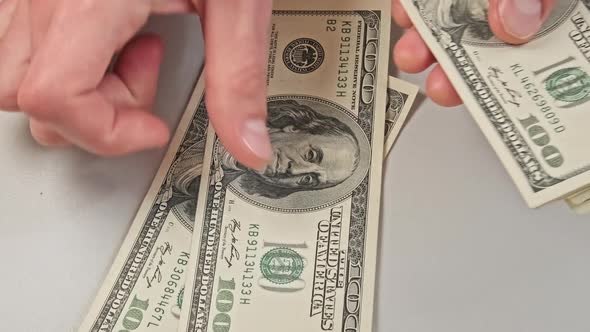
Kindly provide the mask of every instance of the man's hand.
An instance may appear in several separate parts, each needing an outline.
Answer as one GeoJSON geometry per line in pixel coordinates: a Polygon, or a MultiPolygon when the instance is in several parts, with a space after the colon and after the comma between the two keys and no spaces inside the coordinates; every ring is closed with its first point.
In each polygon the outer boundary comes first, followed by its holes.
{"type": "MultiPolygon", "coordinates": [[[[549,15],[556,0],[489,0],[489,6],[488,17],[491,29],[498,38],[510,44],[521,44],[527,42],[540,28],[549,15]]],[[[403,71],[410,73],[416,73],[424,71],[437,61],[413,26],[407,14],[401,5],[399,0],[392,0],[392,14],[397,24],[407,30],[403,36],[395,46],[393,51],[395,64],[403,71]]],[[[437,63],[427,78],[427,95],[434,101],[443,106],[456,106],[463,103],[440,66],[437,63]]],[[[458,2],[481,1],[483,0],[455,0],[458,2]]]]}
{"type": "Polygon", "coordinates": [[[33,136],[39,143],[49,146],[63,146],[73,144],[98,155],[113,156],[164,146],[168,141],[170,134],[164,123],[150,112],[155,98],[163,46],[157,35],[135,36],[152,13],[196,12],[202,18],[206,47],[206,99],[210,119],[225,146],[244,165],[254,168],[262,168],[271,154],[269,137],[265,127],[266,111],[266,88],[267,32],[270,20],[272,0],[35,0],[2,0],[0,4],[0,109],[22,111],[30,117],[30,125],[33,136]],[[106,72],[114,53],[120,53],[113,73],[106,72]]]}

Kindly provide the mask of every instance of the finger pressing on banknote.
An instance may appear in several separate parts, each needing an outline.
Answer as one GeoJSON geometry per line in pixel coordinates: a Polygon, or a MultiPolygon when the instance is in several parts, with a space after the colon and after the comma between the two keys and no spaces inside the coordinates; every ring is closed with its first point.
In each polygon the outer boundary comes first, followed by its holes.
{"type": "Polygon", "coordinates": [[[521,44],[526,42],[538,32],[542,25],[549,15],[555,4],[555,0],[490,0],[490,4],[488,16],[491,28],[495,35],[506,42],[512,44],[521,44]]]}
{"type": "MultiPolygon", "coordinates": [[[[514,44],[521,44],[527,42],[537,32],[548,17],[555,4],[555,0],[435,0],[433,6],[443,8],[455,8],[451,11],[442,10],[440,19],[461,33],[468,26],[461,21],[468,21],[471,29],[477,29],[479,33],[493,35],[507,43],[514,44]]],[[[442,106],[456,106],[462,103],[456,91],[430,51],[426,44],[414,28],[408,15],[399,0],[393,0],[392,9],[392,15],[396,23],[401,27],[407,29],[405,33],[396,44],[394,50],[394,60],[398,68],[404,72],[413,73],[422,72],[435,65],[427,80],[426,93],[433,101],[442,106]]]]}
{"type": "Polygon", "coordinates": [[[271,145],[266,123],[267,106],[266,93],[266,69],[268,57],[268,30],[270,24],[272,4],[271,0],[215,0],[206,2],[204,24],[206,59],[204,72],[207,86],[206,101],[210,121],[224,146],[241,164],[253,169],[264,169],[271,156],[271,145]]]}

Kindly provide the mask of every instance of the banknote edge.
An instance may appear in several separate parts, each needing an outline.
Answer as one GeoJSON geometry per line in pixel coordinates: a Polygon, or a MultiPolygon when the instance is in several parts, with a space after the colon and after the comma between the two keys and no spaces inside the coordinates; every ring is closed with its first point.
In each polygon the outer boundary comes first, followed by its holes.
{"type": "MultiPolygon", "coordinates": [[[[367,191],[367,210],[366,223],[373,222],[372,227],[367,226],[364,236],[364,246],[367,253],[363,255],[363,262],[367,262],[367,256],[370,260],[368,264],[364,265],[368,276],[363,278],[362,288],[364,293],[369,292],[370,296],[361,295],[362,308],[369,313],[360,317],[362,331],[371,330],[374,317],[374,297],[376,277],[375,272],[377,259],[376,254],[378,244],[376,243],[380,218],[381,183],[383,167],[383,157],[385,138],[383,134],[377,134],[384,132],[385,113],[381,111],[374,111],[374,123],[371,140],[372,140],[371,167],[370,172],[367,176],[367,186],[374,187],[367,191]],[[376,241],[367,241],[367,238],[372,238],[376,241]],[[369,197],[374,194],[376,198],[369,197]]],[[[206,152],[203,165],[209,165],[203,168],[199,193],[199,204],[197,208],[192,244],[193,249],[196,242],[200,243],[203,226],[203,217],[208,207],[206,198],[209,194],[210,170],[212,154],[206,152]]],[[[379,13],[380,25],[382,36],[379,47],[380,56],[378,66],[387,68],[389,63],[390,47],[390,31],[391,23],[389,19],[382,19],[388,17],[391,9],[389,2],[384,2],[386,8],[378,10],[355,9],[345,10],[312,10],[316,12],[349,12],[367,11],[379,13]],[[385,58],[380,55],[385,53],[385,58]]],[[[386,106],[386,100],[388,81],[388,70],[376,70],[378,74],[376,86],[380,87],[375,93],[376,102],[373,104],[376,110],[384,110],[386,106]]],[[[191,258],[188,269],[188,277],[185,285],[185,289],[193,289],[196,282],[195,273],[198,263],[196,258],[200,256],[200,249],[197,253],[191,249],[191,258]]],[[[189,327],[190,311],[191,305],[186,305],[182,310],[178,331],[190,331],[189,327]]],[[[207,137],[207,152],[216,136],[212,127],[207,137]]],[[[183,303],[192,303],[194,292],[184,292],[183,303]]],[[[283,12],[305,12],[300,10],[279,10],[283,12]]]]}
{"type": "Polygon", "coordinates": [[[586,172],[562,181],[558,184],[534,193],[526,176],[522,173],[522,169],[511,153],[509,148],[502,143],[496,131],[485,114],[479,110],[480,107],[464,81],[455,73],[456,68],[443,48],[435,39],[426,23],[422,20],[413,0],[400,0],[401,4],[408,14],[413,24],[425,42],[432,51],[435,58],[448,75],[466,107],[476,123],[503,164],[505,170],[520,192],[523,199],[529,208],[538,208],[556,200],[562,199],[578,191],[581,187],[575,183],[590,183],[590,173],[586,172]]]}
{"type": "Polygon", "coordinates": [[[408,95],[408,97],[405,102],[401,113],[390,132],[385,139],[384,159],[386,159],[389,155],[404,128],[407,124],[407,120],[409,115],[414,108],[419,91],[419,87],[418,86],[392,76],[389,76],[388,83],[388,89],[392,88],[393,85],[399,86],[399,91],[408,95]]]}
{"type": "MultiPolygon", "coordinates": [[[[110,293],[113,290],[115,282],[119,279],[132,250],[135,246],[139,233],[143,230],[147,221],[153,205],[167,173],[174,160],[182,141],[191,125],[191,120],[199,110],[201,97],[198,92],[201,83],[198,79],[193,82],[193,89],[185,104],[184,110],[177,123],[174,135],[171,140],[157,170],[141,203],[136,210],[133,219],[129,222],[129,227],[119,247],[112,260],[112,265],[108,268],[95,294],[95,296],[88,307],[87,312],[78,328],[78,332],[97,331],[96,325],[105,306],[110,293]],[[145,210],[145,214],[140,213],[145,210]],[[199,103],[195,102],[198,98],[199,103]]],[[[197,74],[201,76],[204,66],[197,74]]],[[[124,302],[121,307],[125,306],[124,302]]]]}

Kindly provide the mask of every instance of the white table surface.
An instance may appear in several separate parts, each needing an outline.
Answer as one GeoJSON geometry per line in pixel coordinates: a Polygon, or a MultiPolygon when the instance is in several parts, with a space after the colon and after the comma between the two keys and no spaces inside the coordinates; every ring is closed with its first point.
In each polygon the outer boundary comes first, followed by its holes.
{"type": "MultiPolygon", "coordinates": [[[[469,114],[462,108],[444,109],[421,97],[420,103],[389,157],[385,167],[375,331],[384,332],[581,332],[590,330],[590,217],[576,216],[561,202],[536,210],[528,209],[496,156],[469,114]]],[[[19,114],[1,113],[0,118],[0,178],[0,331],[49,332],[75,331],[105,275],[150,184],[165,150],[153,151],[116,159],[103,159],[75,150],[48,150],[38,147],[30,137],[25,119],[19,114]]],[[[154,18],[147,29],[161,32],[167,45],[156,110],[171,127],[175,128],[203,60],[202,41],[198,21],[192,18],[154,18]]],[[[405,79],[424,87],[424,75],[399,75],[405,79]]]]}

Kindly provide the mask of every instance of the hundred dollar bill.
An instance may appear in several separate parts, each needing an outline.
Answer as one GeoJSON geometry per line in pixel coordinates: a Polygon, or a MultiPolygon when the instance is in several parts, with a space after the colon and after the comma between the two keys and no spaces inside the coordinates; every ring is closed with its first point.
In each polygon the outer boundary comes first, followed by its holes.
{"type": "Polygon", "coordinates": [[[182,307],[179,331],[371,331],[385,122],[390,21],[390,1],[322,0],[275,1],[270,33],[268,92],[268,126],[274,151],[274,158],[264,172],[255,172],[240,165],[222,146],[211,128],[208,135],[191,254],[182,307]]]}
{"type": "MultiPolygon", "coordinates": [[[[111,270],[79,331],[118,331],[134,327],[138,330],[149,327],[152,331],[169,331],[177,329],[185,277],[186,266],[189,257],[198,189],[204,152],[207,117],[203,105],[198,103],[202,97],[202,82],[199,81],[177,129],[175,136],[166,155],[111,269],[111,270]]],[[[413,101],[415,88],[409,83],[390,77],[388,92],[388,105],[386,113],[386,141],[393,141],[405,119],[408,107],[413,101]]]]}
{"type": "Polygon", "coordinates": [[[200,102],[202,98],[202,82],[199,82],[189,102],[155,178],[133,222],[112,266],[79,330],[80,332],[93,331],[175,331],[178,326],[185,278],[190,255],[191,238],[202,166],[208,122],[205,110],[200,102]]]}
{"type": "Polygon", "coordinates": [[[419,89],[418,87],[414,85],[394,77],[390,76],[388,83],[387,103],[385,123],[385,147],[384,156],[387,156],[394,144],[402,129],[411,110],[419,89]]]}
{"type": "Polygon", "coordinates": [[[531,42],[521,46],[509,46],[496,39],[487,22],[488,0],[401,0],[416,28],[433,52],[469,110],[498,155],[529,206],[535,208],[555,200],[566,198],[590,184],[590,150],[587,145],[590,140],[590,112],[587,111],[590,99],[590,20],[589,1],[558,0],[547,21],[531,42]]]}

